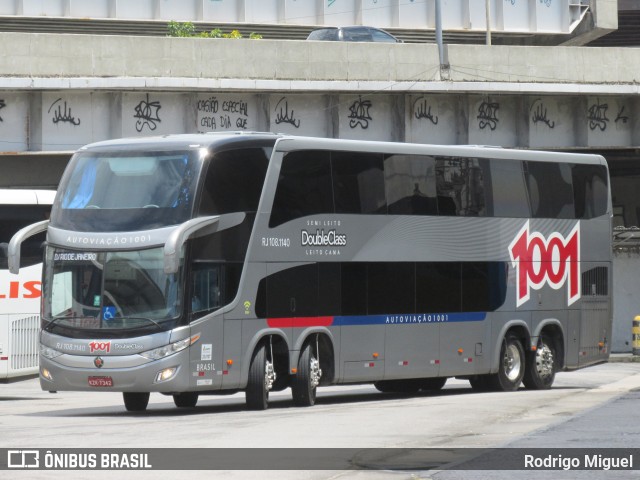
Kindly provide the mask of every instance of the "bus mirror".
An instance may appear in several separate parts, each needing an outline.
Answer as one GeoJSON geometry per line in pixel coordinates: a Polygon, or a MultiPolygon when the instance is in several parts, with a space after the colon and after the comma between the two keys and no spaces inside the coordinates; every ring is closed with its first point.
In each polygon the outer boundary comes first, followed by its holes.
{"type": "Polygon", "coordinates": [[[20,266],[20,248],[22,243],[28,238],[47,230],[49,222],[49,220],[45,220],[25,227],[16,232],[9,242],[7,252],[9,272],[13,274],[18,274],[20,266]]]}
{"type": "Polygon", "coordinates": [[[188,238],[200,236],[231,228],[240,224],[244,221],[246,214],[240,212],[238,213],[226,214],[218,216],[201,217],[192,219],[185,222],[174,229],[169,236],[164,246],[164,272],[167,274],[177,273],[179,266],[179,258],[182,247],[188,238]]]}

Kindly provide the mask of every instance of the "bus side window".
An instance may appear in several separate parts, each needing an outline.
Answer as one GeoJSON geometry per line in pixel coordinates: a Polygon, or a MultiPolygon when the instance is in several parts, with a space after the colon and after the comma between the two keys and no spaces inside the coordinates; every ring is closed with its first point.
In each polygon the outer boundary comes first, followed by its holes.
{"type": "Polygon", "coordinates": [[[292,220],[305,216],[326,213],[334,213],[333,199],[332,195],[330,162],[329,152],[323,151],[299,151],[286,154],[283,159],[269,223],[270,229],[292,220]]]}
{"type": "Polygon", "coordinates": [[[221,265],[212,263],[196,263],[193,269],[192,294],[191,307],[193,313],[197,313],[216,309],[222,306],[222,290],[222,283],[221,279],[222,271],[221,265]]]}
{"type": "MultiPolygon", "coordinates": [[[[523,166],[523,162],[510,160],[496,159],[490,159],[492,202],[493,216],[498,217],[528,218],[530,214],[529,203],[527,196],[527,189],[525,185],[523,166]]],[[[538,197],[536,192],[535,198],[536,206],[538,202],[538,197]]]]}
{"type": "Polygon", "coordinates": [[[333,181],[333,188],[336,213],[365,214],[387,214],[387,203],[385,193],[385,180],[382,154],[374,153],[344,152],[331,152],[331,165],[333,181]]]}
{"type": "Polygon", "coordinates": [[[438,215],[453,216],[487,216],[487,206],[492,202],[487,202],[487,196],[491,190],[485,186],[489,172],[485,162],[475,158],[437,157],[436,162],[436,187],[438,203],[438,215]]]}
{"type": "MultiPolygon", "coordinates": [[[[274,318],[301,317],[312,317],[318,315],[318,264],[310,264],[285,269],[271,274],[266,279],[266,305],[256,305],[256,311],[259,316],[274,318]]],[[[258,295],[258,302],[262,303],[264,299],[259,298],[263,295],[258,295]]],[[[264,282],[260,283],[264,290],[264,282]]]]}
{"type": "Polygon", "coordinates": [[[385,187],[389,214],[408,215],[437,215],[436,185],[435,174],[435,161],[433,157],[417,155],[390,155],[385,157],[384,163],[385,187]]]}
{"type": "Polygon", "coordinates": [[[574,199],[575,204],[576,218],[587,219],[596,217],[606,214],[608,199],[607,179],[606,170],[603,166],[572,164],[572,172],[574,199]]]}
{"type": "Polygon", "coordinates": [[[536,162],[526,161],[527,181],[533,218],[560,218],[567,219],[576,218],[571,170],[569,164],[562,164],[546,162],[536,162]],[[544,188],[544,195],[540,190],[544,188]]]}

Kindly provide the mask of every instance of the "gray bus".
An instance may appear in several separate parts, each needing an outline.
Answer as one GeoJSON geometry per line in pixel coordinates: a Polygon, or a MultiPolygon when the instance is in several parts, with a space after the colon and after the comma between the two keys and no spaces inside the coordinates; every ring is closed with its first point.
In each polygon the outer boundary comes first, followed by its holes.
{"type": "Polygon", "coordinates": [[[200,395],[245,391],[248,408],[267,409],[269,392],[291,388],[295,405],[313,406],[318,385],[372,383],[382,392],[413,392],[440,389],[449,377],[466,378],[475,390],[550,389],[557,371],[579,368],[607,360],[611,332],[611,205],[607,164],[601,156],[465,146],[440,146],[297,137],[264,133],[183,135],[108,141],[82,147],[70,161],[59,186],[50,219],[19,231],[9,245],[10,269],[18,270],[21,240],[46,229],[39,379],[44,391],[122,391],[127,410],[146,410],[151,391],[172,395],[177,407],[194,407],[200,395]]]}

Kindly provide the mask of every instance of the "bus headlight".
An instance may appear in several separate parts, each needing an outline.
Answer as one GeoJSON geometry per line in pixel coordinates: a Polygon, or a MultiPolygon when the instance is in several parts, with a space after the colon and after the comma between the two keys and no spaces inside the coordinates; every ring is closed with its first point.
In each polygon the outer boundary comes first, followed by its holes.
{"type": "Polygon", "coordinates": [[[172,379],[175,375],[177,371],[177,367],[172,367],[163,370],[157,373],[154,383],[161,383],[172,379]]]}
{"type": "Polygon", "coordinates": [[[194,343],[200,338],[200,334],[192,336],[165,346],[144,352],[141,352],[139,355],[151,360],[158,360],[169,356],[179,352],[185,349],[194,343]]]}
{"type": "Polygon", "coordinates": [[[40,354],[44,357],[48,359],[53,359],[63,354],[64,353],[57,350],[47,346],[40,344],[40,354]]]}

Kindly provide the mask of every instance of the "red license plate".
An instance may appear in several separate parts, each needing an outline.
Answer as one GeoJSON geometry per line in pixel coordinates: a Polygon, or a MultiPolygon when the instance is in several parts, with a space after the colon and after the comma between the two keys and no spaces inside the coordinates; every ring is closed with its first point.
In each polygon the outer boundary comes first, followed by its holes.
{"type": "Polygon", "coordinates": [[[113,387],[113,382],[112,377],[106,376],[92,376],[88,377],[88,386],[97,387],[113,387]]]}

